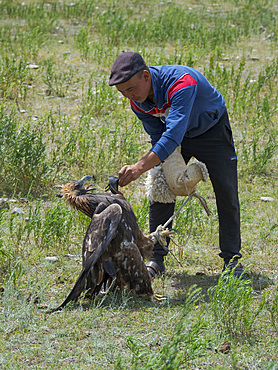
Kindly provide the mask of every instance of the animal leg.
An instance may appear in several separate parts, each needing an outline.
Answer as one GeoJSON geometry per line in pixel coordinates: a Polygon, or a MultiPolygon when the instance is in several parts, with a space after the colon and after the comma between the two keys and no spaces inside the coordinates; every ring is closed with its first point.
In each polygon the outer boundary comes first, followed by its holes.
{"type": "Polygon", "coordinates": [[[151,280],[139,250],[136,244],[131,242],[123,242],[117,250],[112,258],[114,262],[118,269],[117,272],[117,279],[119,287],[122,289],[126,287],[131,290],[134,290],[138,295],[142,296],[153,297],[153,290],[151,284],[151,280]]]}

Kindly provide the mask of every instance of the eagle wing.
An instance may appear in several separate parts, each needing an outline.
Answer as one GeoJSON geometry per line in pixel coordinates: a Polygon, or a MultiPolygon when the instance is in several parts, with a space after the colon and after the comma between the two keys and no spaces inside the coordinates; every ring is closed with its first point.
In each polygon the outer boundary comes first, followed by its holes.
{"type": "Polygon", "coordinates": [[[118,269],[117,272],[117,282],[121,289],[128,288],[129,290],[133,290],[139,295],[149,297],[153,297],[153,292],[151,284],[151,279],[138,247],[135,243],[126,241],[121,244],[120,249],[121,253],[115,253],[114,261],[118,269]]]}
{"type": "Polygon", "coordinates": [[[51,313],[62,309],[69,302],[77,299],[84,289],[87,278],[89,280],[87,287],[90,291],[94,291],[95,287],[102,281],[102,277],[103,269],[100,259],[113,239],[116,235],[117,230],[122,214],[122,209],[120,205],[116,204],[111,204],[98,214],[94,214],[87,231],[83,243],[83,250],[85,250],[86,255],[84,259],[83,268],[74,286],[69,294],[62,304],[56,308],[52,309],[51,313]]]}

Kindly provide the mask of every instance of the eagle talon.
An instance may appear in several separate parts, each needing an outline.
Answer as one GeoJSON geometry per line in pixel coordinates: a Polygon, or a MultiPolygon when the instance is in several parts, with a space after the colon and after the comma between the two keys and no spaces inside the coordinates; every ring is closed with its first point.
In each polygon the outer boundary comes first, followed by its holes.
{"type": "Polygon", "coordinates": [[[157,294],[154,294],[153,298],[155,298],[153,299],[159,302],[165,301],[167,298],[165,296],[157,294]]]}
{"type": "Polygon", "coordinates": [[[168,238],[176,232],[178,232],[174,229],[170,229],[166,228],[162,225],[159,225],[155,231],[156,232],[151,233],[151,235],[155,237],[158,243],[166,249],[166,247],[168,251],[167,244],[167,238],[168,238]]]}

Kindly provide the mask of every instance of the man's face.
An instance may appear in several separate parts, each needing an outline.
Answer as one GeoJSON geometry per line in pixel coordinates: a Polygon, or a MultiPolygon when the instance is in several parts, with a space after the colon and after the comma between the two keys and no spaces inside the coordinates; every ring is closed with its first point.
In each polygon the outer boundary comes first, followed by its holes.
{"type": "Polygon", "coordinates": [[[116,87],[121,94],[131,100],[138,101],[136,102],[141,102],[145,101],[148,97],[152,96],[152,86],[150,73],[146,70],[144,70],[140,76],[140,73],[138,78],[138,74],[135,75],[127,81],[121,84],[116,85],[116,87]]]}

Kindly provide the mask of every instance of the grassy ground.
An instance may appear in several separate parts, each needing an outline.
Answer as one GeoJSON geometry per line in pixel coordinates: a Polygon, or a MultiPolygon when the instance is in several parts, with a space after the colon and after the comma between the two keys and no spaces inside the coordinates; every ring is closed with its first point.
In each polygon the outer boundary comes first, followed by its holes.
{"type": "MultiPolygon", "coordinates": [[[[78,0],[74,2],[25,0],[25,2],[1,0],[0,8],[0,195],[3,199],[0,211],[0,263],[1,289],[0,364],[3,369],[39,368],[148,369],[278,369],[278,341],[277,208],[277,76],[278,72],[277,5],[272,1],[233,0],[214,3],[207,0],[186,2],[182,1],[113,1],[78,0]],[[219,257],[216,207],[211,183],[200,184],[199,192],[206,198],[212,213],[209,219],[196,200],[192,203],[194,218],[190,238],[185,247],[172,246],[173,253],[182,262],[182,268],[170,254],[166,259],[167,271],[165,277],[154,280],[154,291],[167,297],[162,303],[145,301],[126,292],[116,292],[94,302],[82,300],[59,313],[48,315],[45,310],[62,301],[72,286],[81,268],[81,244],[88,222],[85,217],[71,210],[56,195],[57,189],[53,186],[88,174],[93,175],[98,189],[104,189],[109,175],[116,174],[124,163],[133,163],[150,147],[149,139],[130,110],[128,103],[107,83],[112,62],[122,50],[140,52],[150,65],[173,63],[187,64],[201,70],[223,94],[230,114],[239,161],[239,192],[241,205],[243,261],[252,278],[246,283],[221,274],[222,262],[219,257]],[[230,350],[220,346],[224,341],[230,342],[230,350]],[[55,261],[44,258],[57,257],[55,261]]],[[[148,204],[144,192],[144,177],[123,190],[135,210],[141,228],[147,233],[148,204]]],[[[191,219],[189,206],[175,219],[175,227],[181,232],[176,238],[177,244],[183,244],[189,233],[191,219]]]]}

